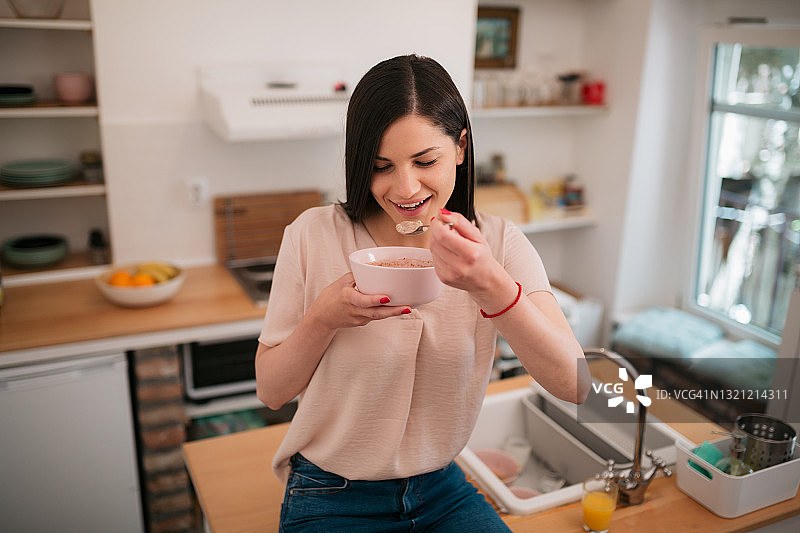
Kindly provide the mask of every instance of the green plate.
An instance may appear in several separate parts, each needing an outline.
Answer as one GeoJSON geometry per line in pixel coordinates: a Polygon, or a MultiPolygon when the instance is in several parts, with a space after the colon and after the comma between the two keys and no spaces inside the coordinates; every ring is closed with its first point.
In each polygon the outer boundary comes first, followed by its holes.
{"type": "Polygon", "coordinates": [[[0,166],[0,175],[8,177],[51,177],[55,175],[62,175],[66,173],[74,173],[75,167],[71,161],[59,159],[29,159],[10,162],[0,166]]]}
{"type": "Polygon", "coordinates": [[[28,188],[31,187],[44,187],[64,184],[70,182],[75,178],[75,174],[71,173],[44,177],[22,178],[17,178],[0,175],[0,184],[10,187],[28,188]]]}
{"type": "Polygon", "coordinates": [[[0,106],[20,106],[29,105],[35,103],[37,98],[35,94],[0,94],[0,106]]]}

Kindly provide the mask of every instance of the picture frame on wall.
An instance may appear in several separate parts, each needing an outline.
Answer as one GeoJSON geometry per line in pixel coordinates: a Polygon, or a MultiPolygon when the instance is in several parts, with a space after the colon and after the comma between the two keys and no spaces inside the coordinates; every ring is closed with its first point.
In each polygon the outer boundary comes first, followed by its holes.
{"type": "Polygon", "coordinates": [[[478,11],[476,31],[475,62],[475,68],[505,68],[512,69],[516,67],[519,8],[483,7],[478,6],[478,11]]]}

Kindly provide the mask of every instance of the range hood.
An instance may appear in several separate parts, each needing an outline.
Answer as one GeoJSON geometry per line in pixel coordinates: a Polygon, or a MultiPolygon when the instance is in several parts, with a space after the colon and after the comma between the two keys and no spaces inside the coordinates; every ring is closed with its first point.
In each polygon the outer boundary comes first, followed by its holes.
{"type": "Polygon", "coordinates": [[[347,104],[349,96],[340,67],[328,65],[290,65],[260,64],[256,65],[221,65],[201,67],[199,75],[201,107],[205,123],[227,142],[325,137],[343,135],[347,104]]]}

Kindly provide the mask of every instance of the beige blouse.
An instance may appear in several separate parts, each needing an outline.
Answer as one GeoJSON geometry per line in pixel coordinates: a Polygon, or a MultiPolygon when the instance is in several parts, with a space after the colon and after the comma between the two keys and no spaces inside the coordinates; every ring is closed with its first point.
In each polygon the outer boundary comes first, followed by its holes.
{"type": "MultiPolygon", "coordinates": [[[[321,468],[351,479],[374,480],[406,477],[432,471],[447,465],[467,445],[485,394],[493,360],[496,331],[491,320],[481,318],[478,307],[467,292],[447,286],[436,300],[402,315],[338,331],[299,400],[298,410],[272,464],[275,474],[285,484],[288,477],[290,456],[298,452],[321,468]]],[[[275,347],[287,338],[323,289],[350,270],[348,255],[355,250],[376,246],[363,224],[353,224],[339,205],[310,208],[286,228],[277,261],[260,343],[275,347]]],[[[534,290],[551,290],[541,260],[533,246],[514,224],[492,215],[479,215],[480,228],[494,255],[528,295],[534,290]]]]}

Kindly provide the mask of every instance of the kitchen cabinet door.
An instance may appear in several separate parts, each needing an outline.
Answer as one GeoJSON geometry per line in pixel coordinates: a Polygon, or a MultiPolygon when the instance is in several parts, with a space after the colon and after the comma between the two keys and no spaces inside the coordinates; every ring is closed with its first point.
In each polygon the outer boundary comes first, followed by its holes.
{"type": "Polygon", "coordinates": [[[55,363],[37,364],[0,370],[0,514],[3,530],[19,533],[53,531],[108,531],[138,533],[143,531],[126,360],[123,353],[55,363]]]}

